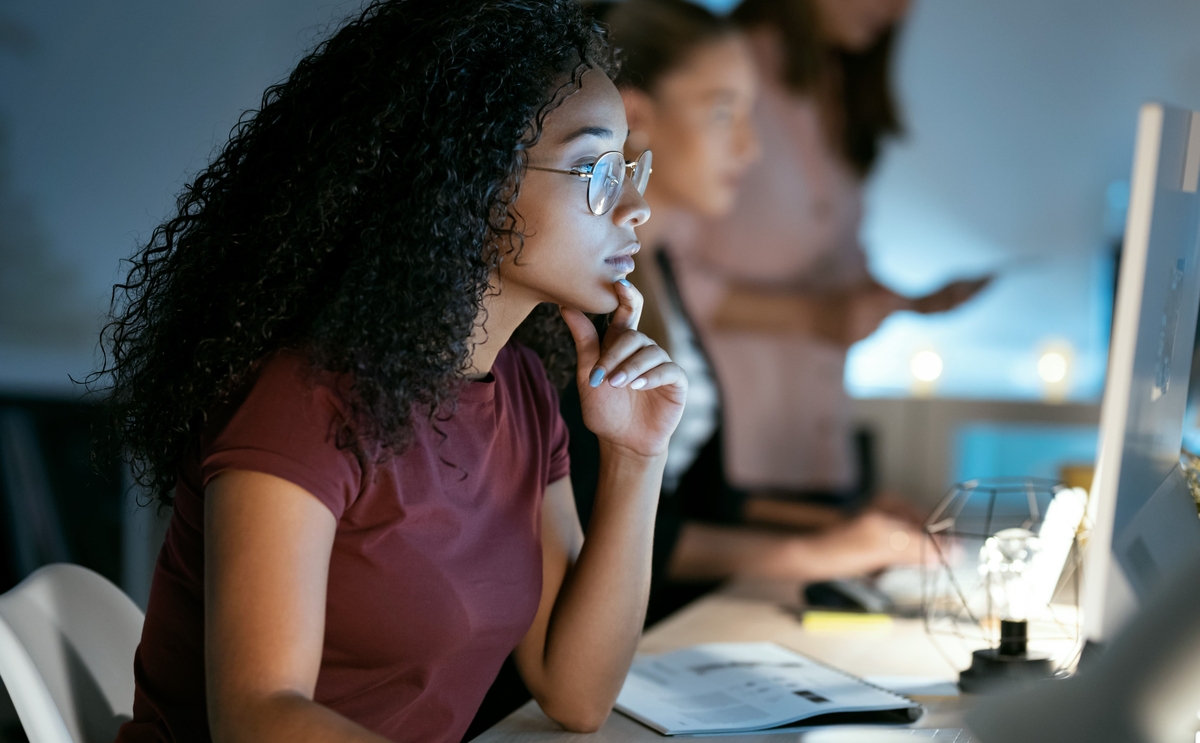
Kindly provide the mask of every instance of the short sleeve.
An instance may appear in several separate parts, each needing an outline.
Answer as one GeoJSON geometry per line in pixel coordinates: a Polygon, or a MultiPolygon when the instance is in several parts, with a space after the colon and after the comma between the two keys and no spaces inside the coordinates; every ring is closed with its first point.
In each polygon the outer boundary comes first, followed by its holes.
{"type": "Polygon", "coordinates": [[[556,392],[555,394],[553,412],[551,419],[550,451],[549,460],[549,473],[547,479],[547,485],[558,481],[570,475],[569,436],[568,429],[559,409],[556,392]]]}
{"type": "Polygon", "coordinates": [[[284,352],[268,360],[246,397],[216,434],[202,441],[200,471],[202,488],[223,471],[238,470],[258,472],[282,478],[306,490],[320,500],[339,519],[361,492],[362,471],[354,451],[338,447],[338,435],[347,421],[346,406],[334,388],[313,377],[300,354],[284,352]]]}

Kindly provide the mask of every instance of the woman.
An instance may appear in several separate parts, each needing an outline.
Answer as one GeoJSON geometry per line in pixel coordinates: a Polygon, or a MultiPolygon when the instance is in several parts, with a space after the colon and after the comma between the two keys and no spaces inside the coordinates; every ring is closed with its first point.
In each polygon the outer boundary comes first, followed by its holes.
{"type": "Polygon", "coordinates": [[[696,320],[724,386],[726,461],[731,481],[753,494],[746,511],[753,517],[783,518],[777,501],[803,498],[844,508],[858,505],[859,464],[852,450],[848,401],[842,383],[847,347],[871,334],[889,314],[899,310],[940,313],[960,304],[980,289],[984,282],[959,282],[927,297],[912,300],[886,289],[871,278],[858,237],[862,216],[862,187],[887,138],[900,131],[900,120],[888,80],[895,28],[907,11],[908,0],[745,0],[733,14],[750,39],[762,93],[754,115],[766,156],[748,172],[736,206],[727,216],[707,221],[690,244],[674,246],[685,302],[696,320]]]}
{"type": "Polygon", "coordinates": [[[625,280],[638,245],[634,229],[650,216],[643,197],[649,157],[627,164],[621,156],[627,126],[605,38],[569,0],[387,0],[371,4],[327,39],[236,128],[228,144],[184,192],[177,212],[138,254],[108,330],[110,399],[121,436],[143,481],[176,509],[156,571],[137,662],[135,713],[118,740],[322,741],[459,740],[500,663],[513,650],[522,675],[547,714],[572,730],[593,731],[605,719],[627,672],[645,610],[653,520],[667,443],[683,405],[687,379],[661,349],[636,330],[642,298],[625,280]],[[573,334],[583,417],[602,443],[602,469],[585,546],[567,476],[566,435],[543,363],[518,337],[539,348],[550,373],[570,372],[571,344],[573,334]],[[582,312],[613,314],[602,342],[582,312]]]}

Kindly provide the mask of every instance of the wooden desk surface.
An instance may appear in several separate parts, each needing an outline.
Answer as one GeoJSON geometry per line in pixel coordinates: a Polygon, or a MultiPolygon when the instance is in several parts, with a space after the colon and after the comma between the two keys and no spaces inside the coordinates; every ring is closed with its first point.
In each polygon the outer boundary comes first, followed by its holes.
{"type": "MultiPolygon", "coordinates": [[[[692,604],[648,630],[639,645],[639,652],[657,654],[704,642],[772,641],[859,676],[931,676],[949,679],[957,677],[958,668],[969,665],[969,655],[964,650],[961,658],[952,657],[958,667],[947,660],[929,640],[919,619],[895,619],[890,629],[837,632],[808,632],[800,625],[796,585],[744,582],[729,586],[692,604]]],[[[665,737],[615,711],[598,733],[584,736],[567,732],[545,716],[532,700],[476,739],[480,743],[562,743],[587,740],[591,743],[625,743],[662,741],[665,737]]],[[[952,697],[914,697],[928,710],[914,728],[960,728],[970,700],[968,696],[952,697]]],[[[775,733],[737,735],[745,743],[782,743],[786,739],[775,733]]]]}

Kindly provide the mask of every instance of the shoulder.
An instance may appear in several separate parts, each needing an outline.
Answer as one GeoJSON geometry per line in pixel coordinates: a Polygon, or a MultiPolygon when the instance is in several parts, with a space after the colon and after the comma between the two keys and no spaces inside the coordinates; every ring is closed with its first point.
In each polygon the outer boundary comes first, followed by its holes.
{"type": "Polygon", "coordinates": [[[254,379],[238,399],[231,400],[224,415],[212,420],[202,439],[200,468],[201,488],[223,471],[238,470],[260,472],[282,478],[300,486],[326,504],[337,518],[361,491],[362,467],[355,452],[345,445],[350,416],[339,377],[315,368],[302,352],[279,351],[261,360],[254,379]]]}
{"type": "Polygon", "coordinates": [[[330,439],[349,419],[349,407],[346,403],[346,387],[336,375],[320,370],[312,364],[305,354],[297,350],[281,350],[261,359],[252,379],[213,419],[208,429],[210,444],[228,437],[232,429],[243,434],[263,435],[270,429],[281,434],[291,431],[294,435],[297,428],[316,429],[330,439]]]}
{"type": "Polygon", "coordinates": [[[345,400],[351,386],[337,375],[316,367],[304,353],[297,350],[287,349],[276,352],[262,361],[249,393],[250,397],[275,401],[281,404],[307,403],[326,409],[330,414],[346,412],[345,400]]]}

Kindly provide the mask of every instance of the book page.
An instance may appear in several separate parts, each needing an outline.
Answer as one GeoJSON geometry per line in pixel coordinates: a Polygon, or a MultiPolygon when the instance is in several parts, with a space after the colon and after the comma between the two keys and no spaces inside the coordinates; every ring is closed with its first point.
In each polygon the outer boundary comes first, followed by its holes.
{"type": "Polygon", "coordinates": [[[920,707],[906,698],[872,686],[773,643],[718,643],[698,646],[657,656],[644,656],[635,660],[617,701],[618,710],[665,734],[748,731],[774,727],[821,715],[840,712],[885,711],[920,707]]]}

